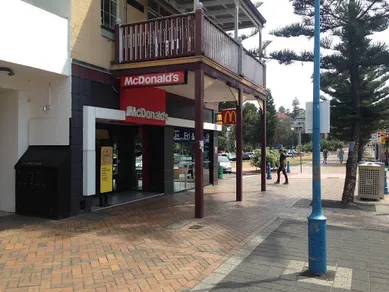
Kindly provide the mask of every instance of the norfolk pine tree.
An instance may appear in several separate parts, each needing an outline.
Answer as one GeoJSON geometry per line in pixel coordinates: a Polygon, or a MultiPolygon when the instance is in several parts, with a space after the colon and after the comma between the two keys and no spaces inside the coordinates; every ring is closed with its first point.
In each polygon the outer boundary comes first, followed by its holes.
{"type": "MultiPolygon", "coordinates": [[[[387,46],[382,43],[373,43],[370,36],[375,32],[380,32],[388,29],[389,17],[389,0],[321,0],[321,47],[329,51],[321,58],[322,77],[321,90],[332,97],[331,105],[332,125],[337,136],[342,131],[343,137],[355,142],[354,151],[349,153],[346,166],[346,176],[342,199],[343,204],[347,204],[353,201],[355,191],[358,157],[367,138],[382,118],[387,109],[388,90],[385,84],[387,78],[389,62],[389,54],[387,46]]],[[[305,36],[311,39],[314,35],[314,0],[292,0],[294,13],[302,17],[301,23],[295,23],[273,32],[276,37],[290,37],[305,36]]],[[[285,50],[271,53],[270,57],[277,60],[283,64],[290,64],[295,61],[306,62],[313,62],[313,51],[296,52],[286,49],[285,50]]]]}

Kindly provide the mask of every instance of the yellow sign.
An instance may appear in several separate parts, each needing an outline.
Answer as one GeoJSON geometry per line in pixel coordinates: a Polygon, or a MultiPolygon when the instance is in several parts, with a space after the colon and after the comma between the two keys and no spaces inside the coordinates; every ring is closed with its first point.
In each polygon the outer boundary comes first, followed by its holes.
{"type": "Polygon", "coordinates": [[[100,193],[103,193],[112,192],[113,186],[112,182],[113,180],[113,147],[101,147],[101,156],[100,177],[100,193]]]}

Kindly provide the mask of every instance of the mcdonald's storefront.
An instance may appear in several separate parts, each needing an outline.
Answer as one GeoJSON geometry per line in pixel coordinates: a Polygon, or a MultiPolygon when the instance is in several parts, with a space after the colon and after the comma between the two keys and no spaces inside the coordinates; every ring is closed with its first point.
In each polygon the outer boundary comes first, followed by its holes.
{"type": "MultiPolygon", "coordinates": [[[[101,105],[99,94],[104,94],[104,90],[95,90],[95,104],[83,105],[83,128],[84,134],[83,145],[84,167],[83,176],[84,190],[83,194],[87,210],[92,210],[109,205],[130,201],[134,198],[139,199],[146,198],[157,195],[178,193],[195,187],[196,172],[195,167],[195,110],[193,101],[178,95],[170,93],[162,85],[174,83],[181,84],[185,82],[187,72],[174,72],[165,74],[143,75],[130,78],[122,77],[116,103],[101,105]],[[111,160],[104,160],[103,157],[107,151],[112,154],[111,160]],[[106,166],[106,161],[110,161],[110,165],[106,166]]],[[[217,104],[205,104],[203,111],[204,120],[203,133],[204,148],[202,177],[204,185],[217,184],[218,180],[218,133],[222,127],[217,122],[217,104]]]]}

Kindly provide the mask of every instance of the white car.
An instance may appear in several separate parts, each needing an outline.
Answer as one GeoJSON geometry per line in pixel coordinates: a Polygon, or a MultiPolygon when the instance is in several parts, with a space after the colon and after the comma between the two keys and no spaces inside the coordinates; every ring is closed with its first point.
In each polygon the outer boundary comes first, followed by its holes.
{"type": "Polygon", "coordinates": [[[230,161],[228,157],[224,156],[218,156],[218,161],[221,167],[223,168],[223,172],[227,173],[231,173],[232,171],[232,166],[230,161]]]}

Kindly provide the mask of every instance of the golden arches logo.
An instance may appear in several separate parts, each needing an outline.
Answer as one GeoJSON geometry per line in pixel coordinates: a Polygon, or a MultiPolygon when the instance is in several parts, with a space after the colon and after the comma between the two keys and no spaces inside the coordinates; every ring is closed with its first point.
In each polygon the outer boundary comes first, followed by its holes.
{"type": "Polygon", "coordinates": [[[223,110],[222,112],[222,116],[223,124],[227,125],[230,124],[236,124],[236,109],[231,109],[229,110],[223,110]]]}

